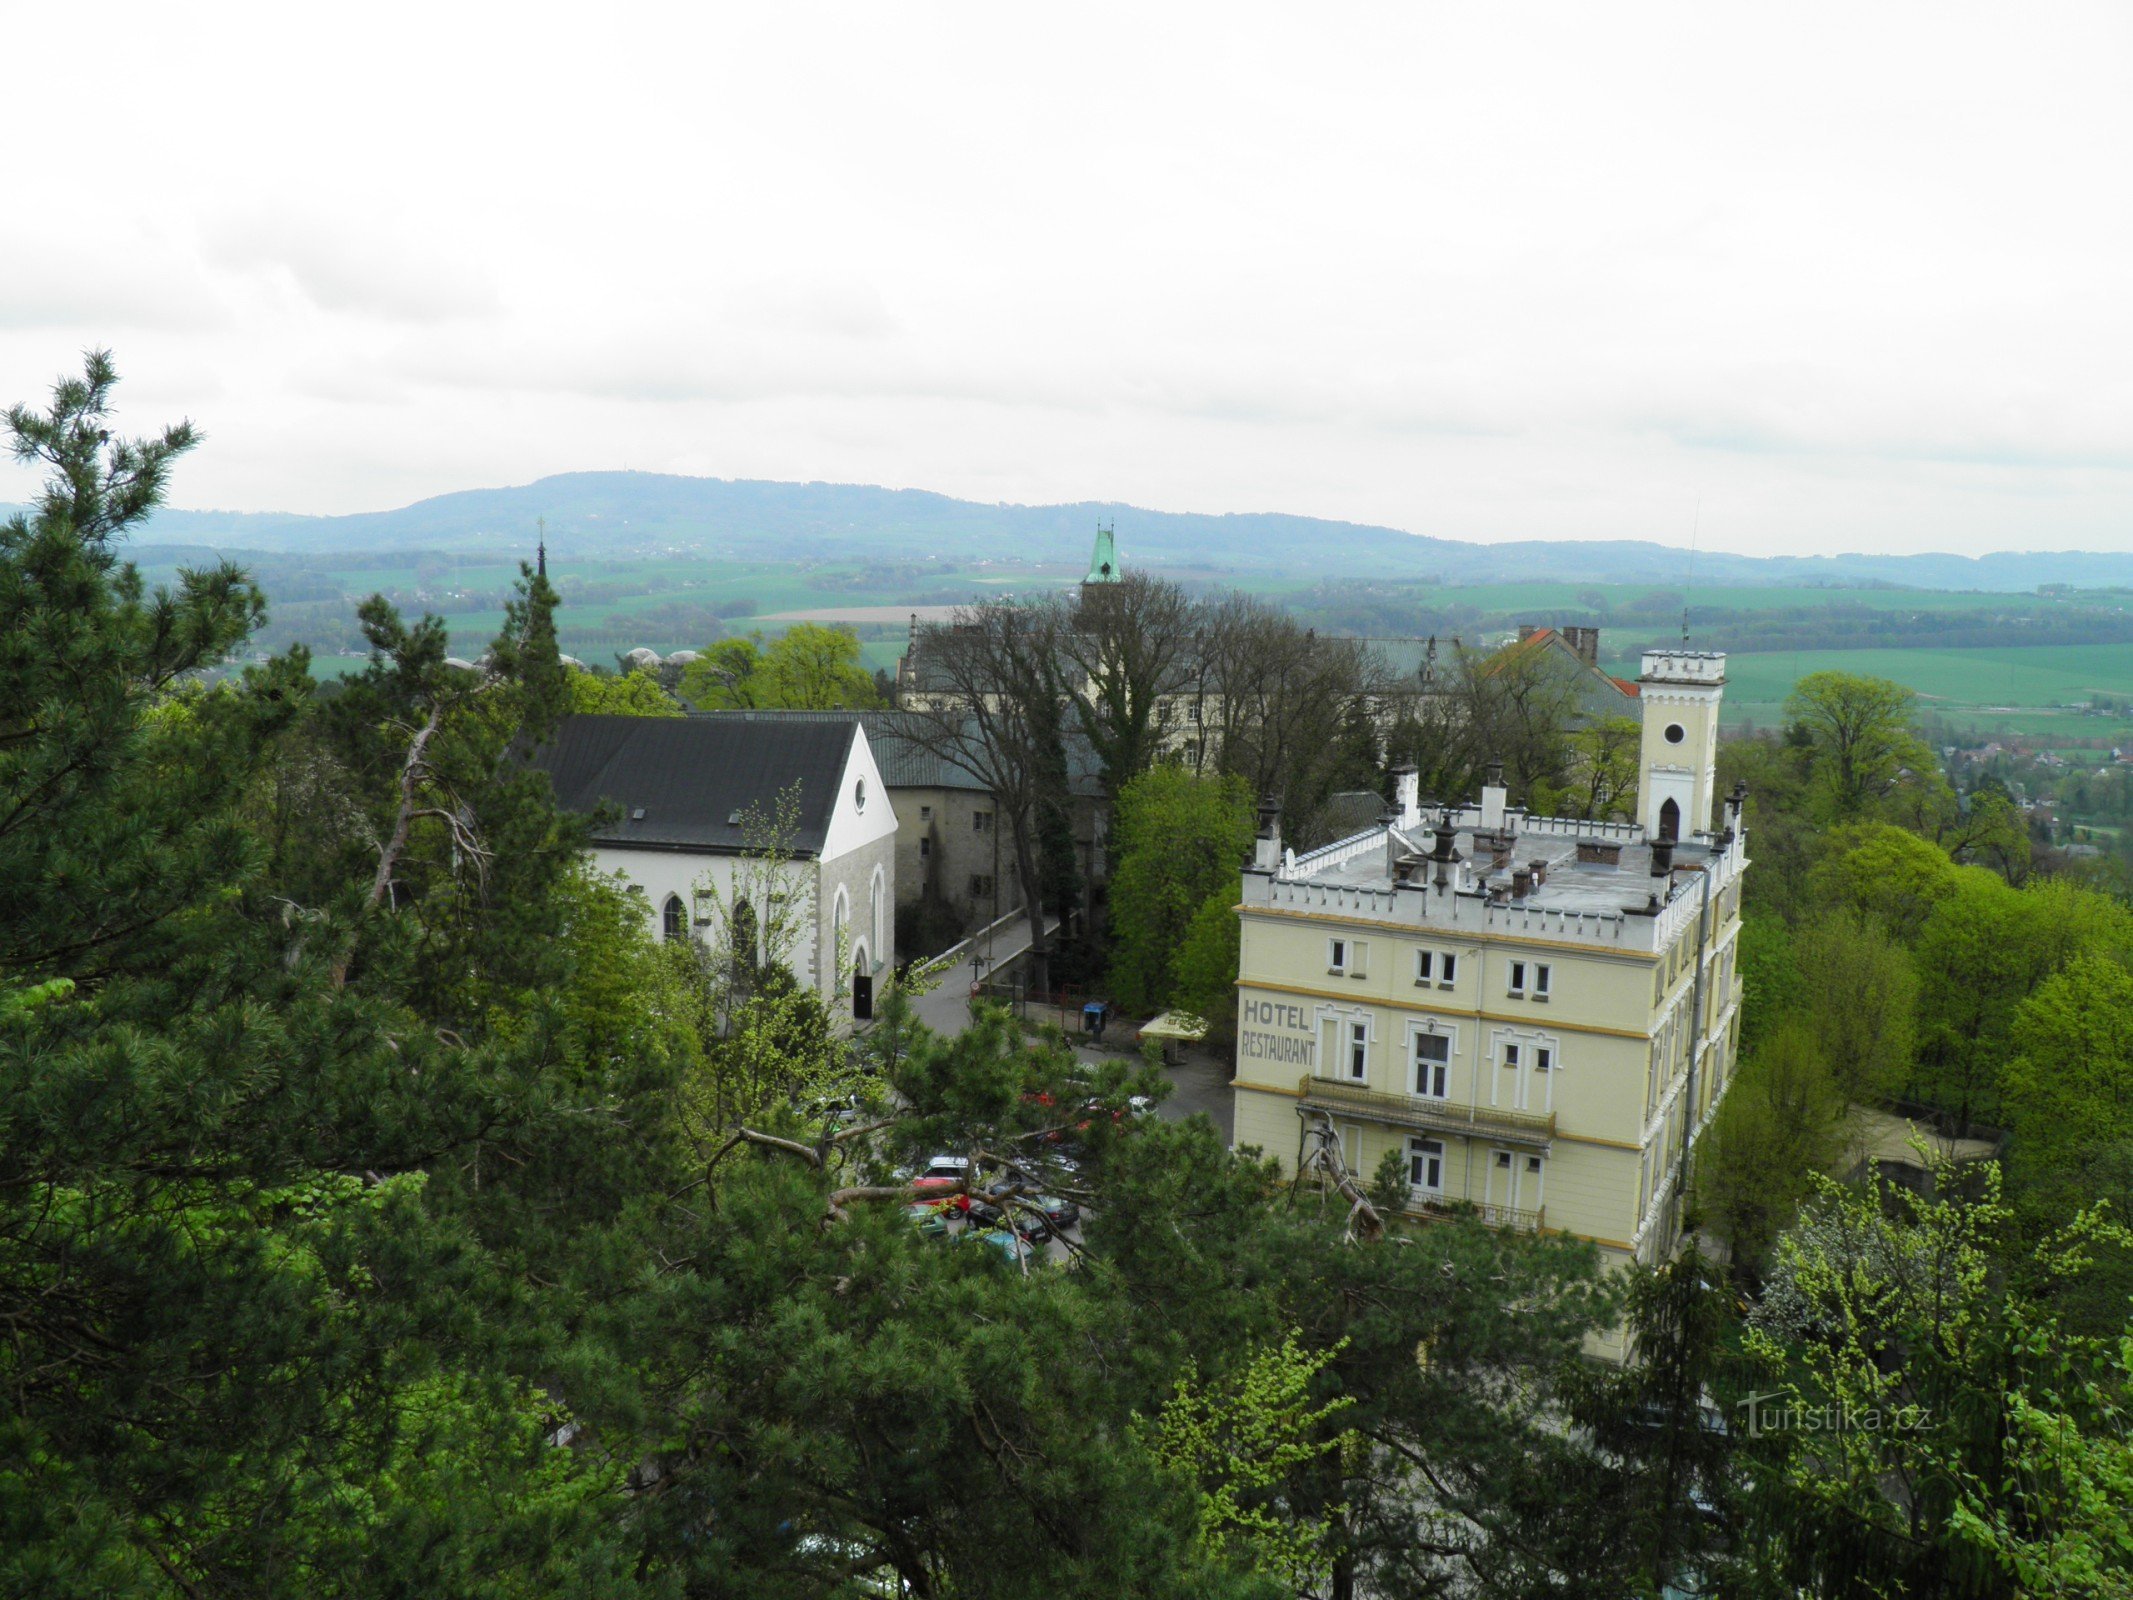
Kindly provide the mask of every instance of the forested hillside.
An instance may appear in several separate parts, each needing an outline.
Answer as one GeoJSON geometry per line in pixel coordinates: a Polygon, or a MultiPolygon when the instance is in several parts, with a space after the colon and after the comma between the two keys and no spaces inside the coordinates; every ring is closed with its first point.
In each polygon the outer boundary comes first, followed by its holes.
{"type": "MultiPolygon", "coordinates": [[[[1034,565],[1085,565],[1092,533],[1100,522],[1130,530],[1130,560],[1144,567],[1226,573],[1421,578],[1440,585],[1521,580],[1539,571],[1570,582],[1680,583],[1690,567],[1688,551],[1656,542],[1533,539],[1485,546],[1423,528],[1403,530],[1271,512],[1214,515],[1154,510],[1107,502],[1038,506],[977,503],[919,490],[684,477],[642,472],[573,472],[514,487],[460,491],[392,510],[329,517],[183,510],[160,510],[143,526],[144,539],[314,556],[431,549],[445,552],[524,551],[540,518],[559,554],[606,559],[677,548],[739,560],[1017,561],[1034,565]]],[[[1693,564],[1704,583],[1894,584],[1933,589],[2020,591],[2055,582],[2087,587],[2133,584],[2133,554],[2010,550],[1985,556],[1848,554],[1824,557],[1702,551],[1693,564]]]]}

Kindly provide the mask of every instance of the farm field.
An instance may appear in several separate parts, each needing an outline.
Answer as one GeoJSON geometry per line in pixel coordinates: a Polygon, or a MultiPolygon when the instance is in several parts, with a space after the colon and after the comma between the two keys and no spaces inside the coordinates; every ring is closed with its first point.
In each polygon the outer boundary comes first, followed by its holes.
{"type": "MultiPolygon", "coordinates": [[[[2099,694],[2133,700],[2133,646],[2011,646],[1987,649],[1891,649],[1734,653],[1728,661],[1727,723],[1768,727],[1780,720],[1782,704],[1799,678],[1818,671],[1838,671],[1891,679],[1917,692],[1922,712],[1971,729],[2047,738],[2133,740],[2133,717],[2092,715],[2069,709],[2099,694]]],[[[1634,675],[1635,660],[1617,660],[1611,670],[1634,675]]]]}

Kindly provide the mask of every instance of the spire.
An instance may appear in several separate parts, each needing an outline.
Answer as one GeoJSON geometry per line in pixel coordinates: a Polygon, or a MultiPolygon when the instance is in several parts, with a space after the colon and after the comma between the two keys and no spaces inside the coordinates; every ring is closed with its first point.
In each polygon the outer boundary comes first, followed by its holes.
{"type": "Polygon", "coordinates": [[[546,579],[545,532],[545,518],[541,517],[536,519],[540,538],[537,547],[537,573],[541,578],[546,579]]]}
{"type": "Polygon", "coordinates": [[[1105,584],[1120,582],[1121,576],[1116,550],[1113,525],[1099,522],[1089,571],[1083,584],[1105,584]]]}

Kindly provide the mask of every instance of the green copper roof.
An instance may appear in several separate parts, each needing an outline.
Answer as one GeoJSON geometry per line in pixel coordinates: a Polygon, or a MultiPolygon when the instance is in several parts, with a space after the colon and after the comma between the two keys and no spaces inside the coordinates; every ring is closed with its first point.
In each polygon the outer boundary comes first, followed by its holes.
{"type": "Polygon", "coordinates": [[[1083,583],[1117,583],[1121,577],[1112,527],[1104,524],[1097,529],[1090,569],[1083,583]]]}

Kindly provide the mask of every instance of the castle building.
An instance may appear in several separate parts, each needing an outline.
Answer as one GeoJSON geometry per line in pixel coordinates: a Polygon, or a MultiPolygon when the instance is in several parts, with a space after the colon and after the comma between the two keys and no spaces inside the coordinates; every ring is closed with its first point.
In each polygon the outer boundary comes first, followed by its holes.
{"type": "Polygon", "coordinates": [[[1718,1106],[1736,1066],[1740,986],[1735,952],[1746,851],[1739,789],[1712,815],[1724,655],[1683,650],[1646,653],[1637,685],[1643,760],[1636,822],[1528,816],[1494,780],[1470,804],[1424,806],[1412,770],[1397,775],[1397,805],[1376,825],[1302,857],[1281,849],[1277,814],[1268,806],[1242,896],[1234,1138],[1298,1167],[1312,1140],[1330,1141],[1348,1170],[1367,1184],[1390,1153],[1399,1159],[1408,1212],[1424,1218],[1469,1208],[1507,1228],[1561,1230],[1591,1240],[1614,1261],[1663,1259],[1677,1243],[1686,1155],[1718,1106]]]}

